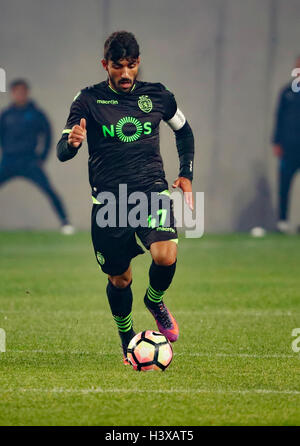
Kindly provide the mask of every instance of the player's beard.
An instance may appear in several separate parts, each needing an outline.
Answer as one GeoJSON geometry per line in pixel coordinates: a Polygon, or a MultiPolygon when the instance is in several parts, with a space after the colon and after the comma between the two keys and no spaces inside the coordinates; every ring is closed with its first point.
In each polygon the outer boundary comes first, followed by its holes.
{"type": "Polygon", "coordinates": [[[119,80],[118,84],[116,83],[112,77],[108,74],[109,80],[115,90],[121,93],[129,93],[135,83],[137,76],[137,75],[135,76],[133,80],[132,80],[128,78],[119,80]],[[126,79],[129,83],[130,81],[130,87],[123,89],[121,86],[122,81],[124,82],[126,79]]]}

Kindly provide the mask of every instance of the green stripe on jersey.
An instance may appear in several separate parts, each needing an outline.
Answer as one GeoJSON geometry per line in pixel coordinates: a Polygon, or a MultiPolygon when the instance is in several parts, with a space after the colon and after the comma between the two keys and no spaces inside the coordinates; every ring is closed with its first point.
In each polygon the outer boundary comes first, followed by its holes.
{"type": "Polygon", "coordinates": [[[170,196],[170,193],[168,189],[164,190],[163,191],[158,193],[160,195],[165,195],[170,196]]]}
{"type": "Polygon", "coordinates": [[[99,202],[93,195],[92,198],[92,202],[95,204],[101,204],[101,202],[99,202]]]}

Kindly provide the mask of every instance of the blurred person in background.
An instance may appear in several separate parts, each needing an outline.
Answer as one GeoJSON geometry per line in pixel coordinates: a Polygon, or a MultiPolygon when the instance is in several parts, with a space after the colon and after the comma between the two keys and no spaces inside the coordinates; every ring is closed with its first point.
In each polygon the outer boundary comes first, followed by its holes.
{"type": "MultiPolygon", "coordinates": [[[[300,93],[292,90],[292,81],[282,88],[279,96],[272,142],[273,142],[273,153],[277,156],[279,161],[278,188],[278,217],[277,228],[279,232],[285,233],[289,233],[291,229],[288,217],[289,213],[289,199],[291,183],[295,174],[300,167],[300,93]]],[[[295,68],[300,69],[300,55],[296,60],[295,68]]]]}
{"type": "Polygon", "coordinates": [[[0,145],[2,152],[2,158],[0,164],[0,187],[9,180],[18,177],[23,177],[33,182],[48,198],[61,224],[61,233],[68,235],[74,233],[74,228],[69,222],[67,214],[61,199],[53,188],[43,168],[51,147],[51,126],[46,116],[35,104],[30,98],[30,89],[27,81],[21,79],[13,81],[10,86],[10,92],[12,103],[0,114],[0,145]]]}

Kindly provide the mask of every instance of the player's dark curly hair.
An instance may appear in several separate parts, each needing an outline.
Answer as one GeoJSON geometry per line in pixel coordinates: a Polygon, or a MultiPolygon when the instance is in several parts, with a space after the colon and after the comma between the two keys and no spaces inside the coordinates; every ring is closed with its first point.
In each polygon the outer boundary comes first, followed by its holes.
{"type": "Polygon", "coordinates": [[[132,33],[125,31],[118,31],[111,34],[106,40],[104,46],[104,57],[107,61],[111,59],[114,63],[123,58],[130,59],[137,59],[140,53],[139,46],[135,37],[132,33]]]}

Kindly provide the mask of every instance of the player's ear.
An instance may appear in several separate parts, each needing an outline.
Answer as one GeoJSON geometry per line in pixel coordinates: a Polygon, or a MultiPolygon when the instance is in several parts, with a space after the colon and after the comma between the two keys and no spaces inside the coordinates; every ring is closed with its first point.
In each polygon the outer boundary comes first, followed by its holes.
{"type": "Polygon", "coordinates": [[[106,60],[107,59],[102,59],[101,62],[103,67],[107,72],[107,68],[108,64],[106,60]]]}

